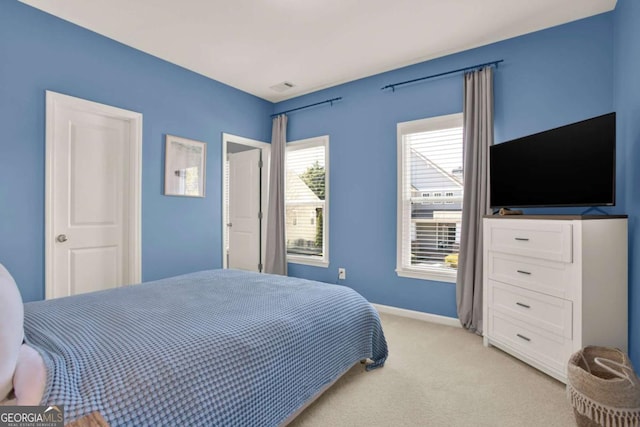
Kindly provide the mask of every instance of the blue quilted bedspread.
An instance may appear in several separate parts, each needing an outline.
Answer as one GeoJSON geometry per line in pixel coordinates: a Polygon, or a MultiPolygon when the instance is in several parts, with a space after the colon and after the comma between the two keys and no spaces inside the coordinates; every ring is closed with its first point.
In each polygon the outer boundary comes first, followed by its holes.
{"type": "Polygon", "coordinates": [[[25,336],[28,343],[41,352],[48,370],[48,378],[42,405],[64,405],[67,422],[98,410],[112,425],[161,426],[275,426],[286,420],[312,397],[360,360],[368,358],[373,361],[366,369],[382,366],[387,356],[387,346],[377,313],[367,301],[350,288],[293,278],[228,270],[210,270],[113,290],[25,304],[25,336]]]}

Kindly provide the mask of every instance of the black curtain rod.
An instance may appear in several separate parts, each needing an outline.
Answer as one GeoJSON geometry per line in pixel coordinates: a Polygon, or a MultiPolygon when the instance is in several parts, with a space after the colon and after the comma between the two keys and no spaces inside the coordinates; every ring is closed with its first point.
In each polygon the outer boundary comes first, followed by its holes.
{"type": "Polygon", "coordinates": [[[330,103],[332,106],[334,102],[340,101],[343,97],[338,97],[336,98],[335,98],[316,103],[296,108],[277,113],[271,115],[271,117],[275,117],[279,115],[288,113],[320,105],[328,103],[330,103]]]}
{"type": "Polygon", "coordinates": [[[382,87],[381,90],[385,90],[390,88],[395,92],[395,87],[434,78],[456,73],[461,72],[467,71],[484,67],[490,65],[494,65],[498,68],[498,64],[505,61],[501,59],[496,61],[480,64],[459,69],[419,78],[392,84],[382,87]]]}

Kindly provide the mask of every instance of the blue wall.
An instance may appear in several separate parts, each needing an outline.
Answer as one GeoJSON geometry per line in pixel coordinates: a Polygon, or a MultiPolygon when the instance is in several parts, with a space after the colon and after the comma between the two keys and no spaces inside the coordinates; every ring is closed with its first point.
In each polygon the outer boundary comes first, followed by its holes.
{"type": "Polygon", "coordinates": [[[619,0],[615,11],[614,29],[614,104],[617,111],[617,124],[618,148],[627,161],[624,165],[624,176],[622,182],[626,183],[625,188],[626,211],[629,216],[629,258],[630,274],[629,278],[630,342],[630,354],[637,372],[640,372],[640,272],[638,267],[640,263],[640,230],[639,226],[640,210],[640,169],[636,166],[640,160],[640,80],[637,73],[640,68],[640,10],[640,3],[636,0],[619,0]]]}
{"type": "Polygon", "coordinates": [[[613,111],[613,15],[609,13],[352,82],[276,104],[276,112],[340,96],[344,99],[332,107],[323,106],[290,114],[288,141],[328,134],[330,138],[330,267],[323,268],[289,264],[290,275],[332,282],[336,281],[338,266],[347,268],[347,280],[343,282],[357,290],[372,302],[448,316],[456,317],[455,284],[400,278],[396,275],[396,123],[462,111],[462,75],[455,75],[400,88],[393,92],[379,90],[385,85],[504,58],[495,74],[495,138],[500,142],[613,111]]]}
{"type": "Polygon", "coordinates": [[[0,4],[0,114],[2,137],[0,141],[0,260],[14,275],[26,302],[44,297],[44,221],[45,89],[143,113],[142,240],[143,281],[191,271],[221,266],[221,133],[225,132],[266,141],[270,135],[270,120],[273,104],[158,59],[71,24],[13,0],[2,0],[0,4]],[[202,199],[163,197],[164,137],[167,133],[208,142],[206,196],[202,199]]]}

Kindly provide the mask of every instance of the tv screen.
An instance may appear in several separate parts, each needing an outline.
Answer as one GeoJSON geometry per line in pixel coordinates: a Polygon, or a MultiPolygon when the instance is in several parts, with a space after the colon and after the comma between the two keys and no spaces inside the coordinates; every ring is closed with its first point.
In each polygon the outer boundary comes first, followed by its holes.
{"type": "Polygon", "coordinates": [[[615,123],[615,112],[605,115],[491,146],[490,151],[490,204],[492,208],[513,207],[590,206],[615,206],[615,144],[616,140],[615,123]]]}

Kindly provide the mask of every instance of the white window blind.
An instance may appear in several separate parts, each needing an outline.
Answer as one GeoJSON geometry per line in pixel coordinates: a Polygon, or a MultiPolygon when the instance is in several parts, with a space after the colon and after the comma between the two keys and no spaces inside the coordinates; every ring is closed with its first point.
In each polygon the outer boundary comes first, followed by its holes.
{"type": "Polygon", "coordinates": [[[398,124],[398,171],[398,248],[397,271],[399,275],[429,279],[455,281],[461,229],[463,191],[463,143],[462,114],[456,114],[411,122],[398,124]]]}
{"type": "Polygon", "coordinates": [[[286,156],[285,205],[287,254],[289,262],[295,262],[324,265],[328,264],[327,249],[327,227],[328,175],[328,136],[287,143],[286,156]]]}

